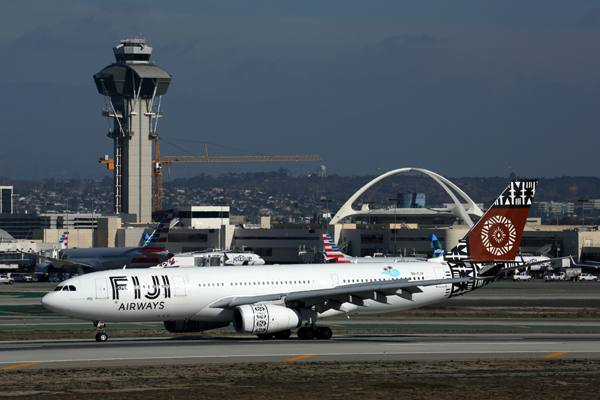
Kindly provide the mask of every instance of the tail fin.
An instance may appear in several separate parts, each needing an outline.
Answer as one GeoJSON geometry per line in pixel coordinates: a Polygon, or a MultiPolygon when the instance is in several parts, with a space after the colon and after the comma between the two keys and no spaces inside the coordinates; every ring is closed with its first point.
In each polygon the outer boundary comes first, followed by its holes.
{"type": "Polygon", "coordinates": [[[69,233],[67,230],[65,233],[64,231],[59,241],[59,249],[64,249],[68,248],[68,237],[69,233]]]}
{"type": "Polygon", "coordinates": [[[160,251],[164,251],[168,238],[168,234],[172,217],[173,217],[173,209],[171,209],[166,212],[157,228],[154,231],[150,237],[143,246],[143,250],[160,251]]]}
{"type": "Polygon", "coordinates": [[[514,261],[518,251],[519,245],[538,182],[537,180],[513,180],[481,218],[455,248],[444,256],[446,261],[487,263],[501,260],[514,261]]]}
{"type": "Polygon", "coordinates": [[[442,257],[446,253],[436,236],[437,235],[431,234],[429,235],[431,247],[433,255],[433,258],[437,258],[442,257]]]}
{"type": "Polygon", "coordinates": [[[143,246],[147,244],[149,239],[152,236],[145,233],[143,233],[141,239],[142,243],[142,247],[143,246]]]}
{"type": "Polygon", "coordinates": [[[347,259],[347,256],[341,252],[328,233],[322,230],[322,235],[325,252],[326,261],[333,263],[350,263],[351,261],[347,259]]]}

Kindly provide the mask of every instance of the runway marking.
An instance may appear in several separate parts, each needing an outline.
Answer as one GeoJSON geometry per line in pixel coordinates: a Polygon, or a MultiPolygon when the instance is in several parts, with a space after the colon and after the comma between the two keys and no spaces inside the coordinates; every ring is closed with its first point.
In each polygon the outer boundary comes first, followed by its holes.
{"type": "Polygon", "coordinates": [[[284,360],[285,361],[294,361],[310,357],[314,356],[316,355],[302,355],[304,356],[300,356],[284,360]]]}
{"type": "Polygon", "coordinates": [[[22,364],[16,365],[0,368],[0,369],[5,370],[12,369],[16,368],[21,367],[38,364],[43,363],[45,362],[43,361],[39,362],[33,362],[22,364]]]}
{"type": "MultiPolygon", "coordinates": [[[[494,342],[485,343],[487,342],[476,343],[479,345],[552,345],[561,344],[558,342],[500,342],[502,343],[494,342]]],[[[422,342],[424,343],[383,343],[382,346],[428,346],[432,343],[428,343],[422,342]]],[[[463,342],[437,342],[434,344],[441,345],[462,345],[471,346],[471,343],[463,342]]]]}
{"type": "Polygon", "coordinates": [[[509,327],[524,328],[530,329],[532,328],[528,326],[524,326],[510,325],[503,325],[501,326],[509,327]]]}
{"type": "MultiPolygon", "coordinates": [[[[295,356],[295,354],[260,354],[232,354],[228,355],[176,356],[132,357],[87,358],[75,359],[49,359],[41,362],[52,363],[68,362],[111,361],[129,361],[136,360],[141,361],[145,360],[186,359],[208,359],[213,358],[218,359],[258,357],[259,358],[289,356],[295,356]]],[[[474,354],[524,354],[545,353],[540,350],[534,350],[478,351],[427,351],[405,352],[358,352],[338,353],[338,352],[314,354],[314,356],[354,356],[359,355],[363,356],[374,355],[382,356],[391,355],[421,355],[432,354],[437,355],[442,354],[451,355],[474,354]]],[[[584,353],[600,353],[600,350],[586,350],[584,353]]],[[[19,361],[5,362],[0,362],[0,364],[14,363],[19,361]]],[[[574,350],[570,352],[583,353],[580,350],[574,350]]]]}
{"type": "Polygon", "coordinates": [[[559,352],[543,356],[545,357],[543,358],[551,358],[562,355],[567,353],[569,353],[565,351],[563,352],[559,352]]]}

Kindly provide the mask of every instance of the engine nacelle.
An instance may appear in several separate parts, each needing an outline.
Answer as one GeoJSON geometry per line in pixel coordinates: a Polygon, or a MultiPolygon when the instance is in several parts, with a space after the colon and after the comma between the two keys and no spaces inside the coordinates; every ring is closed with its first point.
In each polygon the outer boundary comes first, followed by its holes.
{"type": "Polygon", "coordinates": [[[301,313],[295,310],[276,305],[268,304],[246,304],[235,308],[233,312],[233,325],[236,332],[240,333],[244,332],[249,333],[260,334],[271,333],[299,327],[302,322],[302,318],[301,313]]]}
{"type": "Polygon", "coordinates": [[[205,322],[201,321],[179,320],[174,321],[165,321],[164,324],[165,329],[169,332],[176,333],[195,332],[199,332],[228,326],[230,322],[205,322]]]}

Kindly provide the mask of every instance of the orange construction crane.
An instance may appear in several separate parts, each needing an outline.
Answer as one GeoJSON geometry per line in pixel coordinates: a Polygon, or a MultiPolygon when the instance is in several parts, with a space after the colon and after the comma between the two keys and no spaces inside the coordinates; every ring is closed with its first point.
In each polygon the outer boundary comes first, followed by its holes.
{"type": "Polygon", "coordinates": [[[153,206],[153,211],[157,211],[162,210],[162,165],[170,166],[173,162],[273,162],[296,161],[322,161],[321,157],[315,155],[305,156],[296,155],[290,156],[231,156],[209,157],[206,143],[204,143],[205,152],[205,156],[160,156],[158,136],[156,136],[154,145],[153,176],[153,196],[152,200],[153,206]]]}

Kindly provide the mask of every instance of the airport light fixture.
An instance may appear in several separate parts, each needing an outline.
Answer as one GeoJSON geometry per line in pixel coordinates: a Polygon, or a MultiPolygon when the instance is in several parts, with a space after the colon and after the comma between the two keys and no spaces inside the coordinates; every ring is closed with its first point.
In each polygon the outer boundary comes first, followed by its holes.
{"type": "Polygon", "coordinates": [[[585,224],[584,207],[584,203],[589,201],[589,199],[579,199],[576,201],[581,202],[582,210],[582,226],[586,225],[585,224]]]}
{"type": "Polygon", "coordinates": [[[325,198],[321,198],[320,201],[326,203],[327,215],[329,215],[329,203],[333,202],[332,201],[332,199],[325,198]]]}
{"type": "Polygon", "coordinates": [[[225,239],[224,241],[223,226],[223,215],[222,217],[223,210],[223,206],[227,204],[227,201],[223,200],[217,200],[216,203],[219,204],[220,208],[219,214],[220,216],[219,240],[219,246],[223,251],[224,249],[224,245],[225,239]]]}
{"type": "Polygon", "coordinates": [[[396,220],[397,210],[397,203],[400,199],[396,197],[397,198],[389,198],[388,201],[393,202],[395,202],[394,207],[394,254],[396,254],[397,238],[397,228],[396,224],[397,224],[396,220]]]}

